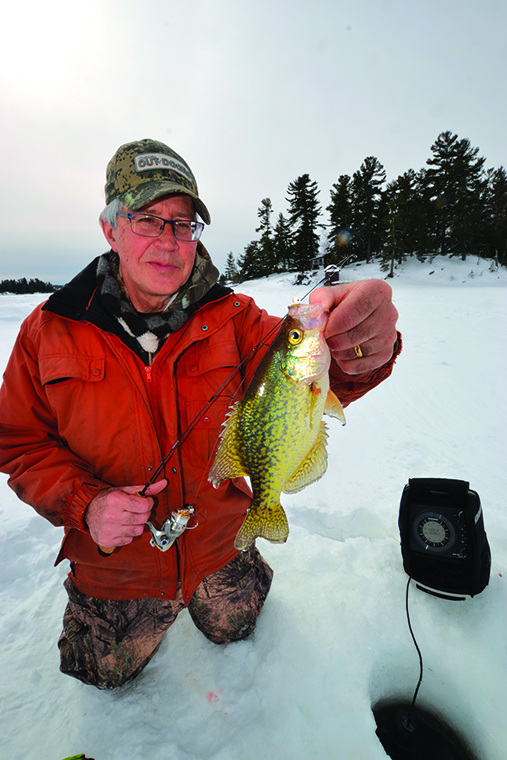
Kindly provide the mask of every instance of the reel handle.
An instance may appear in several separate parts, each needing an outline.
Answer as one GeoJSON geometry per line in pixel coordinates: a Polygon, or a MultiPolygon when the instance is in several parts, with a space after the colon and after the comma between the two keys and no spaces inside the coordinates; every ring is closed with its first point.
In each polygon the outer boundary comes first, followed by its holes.
{"type": "Polygon", "coordinates": [[[107,557],[111,555],[117,547],[112,546],[110,547],[99,545],[97,545],[97,548],[100,555],[103,556],[107,557]]]}

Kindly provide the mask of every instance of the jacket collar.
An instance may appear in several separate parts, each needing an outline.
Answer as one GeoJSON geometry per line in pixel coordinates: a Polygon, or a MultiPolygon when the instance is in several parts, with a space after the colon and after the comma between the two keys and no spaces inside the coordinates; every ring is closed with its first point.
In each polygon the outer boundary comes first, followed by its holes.
{"type": "MultiPolygon", "coordinates": [[[[86,321],[105,331],[116,335],[138,355],[145,361],[147,357],[142,355],[138,342],[124,330],[118,320],[104,303],[99,291],[96,274],[99,257],[97,257],[66,285],[51,295],[42,307],[42,309],[62,317],[76,321],[86,321]]],[[[218,300],[233,292],[230,288],[216,284],[195,304],[199,309],[208,304],[218,300]]]]}

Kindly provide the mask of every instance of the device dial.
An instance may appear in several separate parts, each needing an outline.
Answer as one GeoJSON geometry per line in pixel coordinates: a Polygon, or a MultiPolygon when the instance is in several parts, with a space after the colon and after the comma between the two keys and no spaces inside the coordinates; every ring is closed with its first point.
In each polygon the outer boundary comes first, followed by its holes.
{"type": "Polygon", "coordinates": [[[439,553],[440,552],[446,553],[451,550],[456,541],[456,531],[451,521],[448,517],[436,512],[422,512],[417,516],[412,525],[412,531],[418,545],[426,551],[439,553]]]}
{"type": "Polygon", "coordinates": [[[423,542],[435,548],[444,546],[450,541],[450,531],[447,525],[441,518],[429,517],[424,517],[419,523],[418,528],[419,536],[423,542]]]}

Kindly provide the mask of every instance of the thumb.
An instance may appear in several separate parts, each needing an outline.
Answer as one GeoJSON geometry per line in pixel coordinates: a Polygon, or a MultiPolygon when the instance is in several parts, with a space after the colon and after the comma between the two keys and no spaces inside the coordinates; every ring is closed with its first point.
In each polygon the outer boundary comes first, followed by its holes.
{"type": "Polygon", "coordinates": [[[149,486],[146,491],[144,495],[151,496],[156,495],[165,489],[168,483],[167,479],[162,479],[154,483],[149,486]]]}
{"type": "MultiPolygon", "coordinates": [[[[167,479],[162,479],[154,483],[149,486],[146,490],[143,495],[146,496],[152,496],[157,494],[164,490],[168,483],[167,479]]],[[[145,484],[139,485],[126,486],[121,489],[127,493],[131,494],[138,495],[142,492],[145,487],[145,484]]]]}
{"type": "Polygon", "coordinates": [[[318,288],[311,292],[309,296],[309,303],[313,304],[316,303],[320,303],[325,311],[331,311],[337,304],[338,300],[337,295],[333,288],[329,287],[321,287],[323,288],[318,288]]]}

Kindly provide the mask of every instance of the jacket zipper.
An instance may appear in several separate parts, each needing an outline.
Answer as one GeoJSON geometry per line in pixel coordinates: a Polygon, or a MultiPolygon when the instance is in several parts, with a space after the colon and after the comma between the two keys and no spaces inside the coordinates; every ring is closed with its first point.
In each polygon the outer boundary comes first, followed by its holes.
{"type": "Polygon", "coordinates": [[[147,378],[147,382],[151,382],[152,380],[152,357],[151,353],[148,353],[149,360],[149,364],[144,367],[146,374],[147,378]]]}

